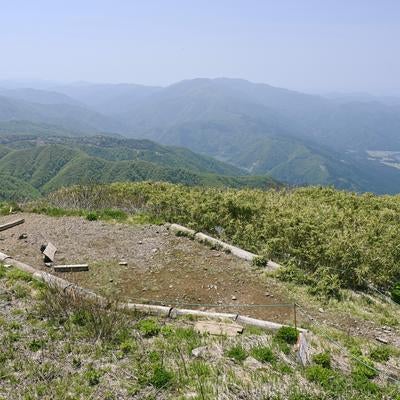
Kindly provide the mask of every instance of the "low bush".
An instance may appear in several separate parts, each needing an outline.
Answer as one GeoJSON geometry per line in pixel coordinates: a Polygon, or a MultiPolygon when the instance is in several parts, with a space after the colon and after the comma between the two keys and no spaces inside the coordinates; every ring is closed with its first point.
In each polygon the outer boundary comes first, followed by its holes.
{"type": "Polygon", "coordinates": [[[264,346],[257,346],[251,349],[251,354],[254,358],[263,363],[270,363],[275,361],[276,359],[271,348],[264,346]]]}
{"type": "Polygon", "coordinates": [[[225,355],[230,358],[236,360],[234,361],[240,362],[244,361],[247,357],[247,353],[245,349],[240,345],[236,345],[232,347],[231,347],[226,351],[225,355]]]}
{"type": "Polygon", "coordinates": [[[157,365],[154,369],[151,376],[149,380],[149,383],[158,389],[165,388],[171,385],[174,378],[174,374],[166,369],[165,367],[161,365],[157,365]]]}
{"type": "Polygon", "coordinates": [[[296,343],[298,338],[299,332],[296,328],[287,326],[288,327],[284,326],[280,328],[279,329],[275,335],[275,340],[283,342],[289,344],[294,344],[296,343]]]}
{"type": "Polygon", "coordinates": [[[161,328],[159,324],[156,320],[148,318],[149,319],[144,319],[140,321],[136,324],[136,328],[139,330],[144,337],[150,337],[158,335],[160,332],[161,328]]]}
{"type": "Polygon", "coordinates": [[[391,292],[391,296],[393,301],[399,304],[400,304],[400,282],[399,282],[392,288],[391,292]]]}
{"type": "Polygon", "coordinates": [[[391,353],[389,346],[381,345],[383,346],[378,346],[371,350],[369,354],[371,359],[374,361],[379,362],[386,362],[390,359],[391,353]]]}
{"type": "Polygon", "coordinates": [[[86,214],[86,219],[89,221],[96,221],[98,218],[98,216],[96,212],[90,212],[86,214]]]}
{"type": "Polygon", "coordinates": [[[331,357],[329,352],[322,352],[324,353],[315,354],[312,358],[313,362],[318,365],[319,365],[324,368],[329,369],[331,368],[331,357]]]}

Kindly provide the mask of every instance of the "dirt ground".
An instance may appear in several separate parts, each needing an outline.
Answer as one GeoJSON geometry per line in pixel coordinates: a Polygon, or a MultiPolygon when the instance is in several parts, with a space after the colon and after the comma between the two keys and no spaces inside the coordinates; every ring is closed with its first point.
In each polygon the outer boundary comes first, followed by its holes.
{"type": "Polygon", "coordinates": [[[253,268],[250,264],[224,252],[216,251],[189,239],[171,234],[164,226],[134,225],[85,220],[79,217],[63,217],[57,218],[34,214],[15,214],[11,216],[0,217],[0,224],[19,218],[25,218],[25,223],[0,233],[0,251],[18,260],[43,270],[52,271],[44,265],[39,246],[50,241],[57,247],[55,264],[88,263],[91,269],[87,272],[57,274],[64,278],[94,290],[99,293],[137,302],[157,302],[168,305],[183,304],[203,304],[199,306],[186,306],[186,308],[239,312],[243,314],[284,323],[293,321],[293,309],[285,307],[239,307],[238,304],[250,304],[254,305],[291,303],[291,301],[280,292],[274,282],[261,277],[261,272],[253,268]],[[119,265],[119,261],[127,261],[127,266],[119,265]],[[221,307],[225,304],[237,304],[231,307],[221,307]],[[18,239],[23,234],[27,234],[27,239],[18,239]]]}

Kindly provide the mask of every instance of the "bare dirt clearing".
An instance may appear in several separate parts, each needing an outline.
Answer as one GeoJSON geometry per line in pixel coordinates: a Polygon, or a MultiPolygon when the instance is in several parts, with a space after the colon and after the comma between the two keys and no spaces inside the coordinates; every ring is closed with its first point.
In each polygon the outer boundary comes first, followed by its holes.
{"type": "Polygon", "coordinates": [[[18,217],[25,218],[25,223],[0,233],[0,251],[40,269],[51,271],[43,263],[43,257],[39,249],[42,244],[50,241],[57,247],[56,264],[88,263],[91,267],[88,272],[58,274],[69,280],[108,296],[115,296],[122,300],[130,300],[138,302],[159,302],[172,305],[181,303],[217,305],[192,307],[198,309],[234,311],[260,318],[283,323],[293,321],[293,312],[291,308],[271,307],[250,307],[246,308],[232,307],[221,307],[220,304],[275,304],[290,303],[289,299],[278,290],[273,280],[267,280],[261,276],[262,272],[252,268],[250,264],[228,254],[210,249],[203,245],[186,238],[173,236],[164,226],[134,225],[97,221],[89,221],[80,217],[49,217],[44,215],[22,214],[0,217],[0,223],[6,223],[18,217]],[[122,261],[126,261],[128,265],[118,265],[122,261]],[[27,234],[26,238],[18,239],[23,234],[27,234]]]}

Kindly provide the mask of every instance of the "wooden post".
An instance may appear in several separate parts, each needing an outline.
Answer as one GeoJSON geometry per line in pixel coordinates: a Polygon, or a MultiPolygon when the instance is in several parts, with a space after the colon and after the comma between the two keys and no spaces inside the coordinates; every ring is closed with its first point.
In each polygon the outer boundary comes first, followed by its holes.
{"type": "Polygon", "coordinates": [[[4,231],[5,230],[21,224],[25,222],[24,219],[19,219],[2,225],[0,225],[0,231],[4,231]]]}
{"type": "Polygon", "coordinates": [[[294,326],[296,330],[297,328],[297,305],[295,302],[293,306],[294,314],[294,326]]]}

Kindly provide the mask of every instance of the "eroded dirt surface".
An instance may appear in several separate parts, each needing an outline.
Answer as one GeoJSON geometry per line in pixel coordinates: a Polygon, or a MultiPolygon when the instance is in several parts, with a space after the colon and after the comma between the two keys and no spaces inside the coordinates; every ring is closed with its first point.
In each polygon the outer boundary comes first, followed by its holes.
{"type": "Polygon", "coordinates": [[[293,308],[281,307],[222,307],[221,304],[275,304],[290,303],[289,299],[278,290],[273,281],[261,277],[259,272],[248,263],[228,254],[210,249],[205,246],[187,238],[177,237],[161,226],[119,224],[100,221],[91,221],[78,217],[63,217],[57,218],[34,214],[16,214],[11,216],[0,217],[0,224],[19,218],[25,218],[25,223],[0,233],[0,251],[37,268],[51,272],[43,263],[43,257],[40,251],[40,245],[49,241],[58,248],[55,264],[89,263],[90,268],[89,272],[70,273],[58,274],[64,278],[92,289],[99,293],[116,296],[120,299],[141,302],[159,302],[173,305],[177,303],[202,304],[191,308],[238,312],[242,314],[280,322],[293,322],[293,308]],[[119,265],[119,261],[127,261],[127,266],[119,265]],[[27,239],[18,239],[23,234],[27,234],[27,239]]]}

